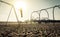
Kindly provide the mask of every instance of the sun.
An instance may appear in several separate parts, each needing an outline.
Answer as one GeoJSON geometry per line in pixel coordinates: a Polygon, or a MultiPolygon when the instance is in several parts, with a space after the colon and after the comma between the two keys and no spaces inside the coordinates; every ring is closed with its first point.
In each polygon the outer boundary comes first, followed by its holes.
{"type": "Polygon", "coordinates": [[[22,1],[16,1],[14,4],[15,8],[18,9],[23,8],[21,9],[26,9],[26,2],[22,1]]]}

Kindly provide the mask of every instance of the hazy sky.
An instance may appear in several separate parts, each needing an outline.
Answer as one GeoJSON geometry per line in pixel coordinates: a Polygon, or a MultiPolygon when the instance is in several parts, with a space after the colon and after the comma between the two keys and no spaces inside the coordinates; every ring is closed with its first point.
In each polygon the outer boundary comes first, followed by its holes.
{"type": "MultiPolygon", "coordinates": [[[[22,19],[19,12],[17,12],[17,13],[19,20],[25,20],[30,19],[31,13],[34,11],[46,8],[51,7],[56,5],[60,5],[60,0],[2,0],[12,4],[14,4],[14,2],[18,1],[22,1],[26,2],[27,6],[26,4],[26,10],[23,11],[23,16],[22,19]]],[[[10,10],[11,8],[11,6],[5,4],[0,2],[0,21],[6,21],[10,10]]],[[[56,20],[60,20],[60,16],[59,18],[60,14],[60,11],[57,7],[55,10],[55,18],[56,20]]],[[[12,8],[10,19],[9,17],[9,21],[15,21],[16,20],[15,15],[13,10],[12,8]]],[[[49,18],[52,19],[52,9],[50,9],[48,10],[49,14],[49,18]]],[[[42,17],[47,16],[45,12],[43,10],[41,14],[42,17]]],[[[37,16],[35,15],[34,15],[35,17],[37,16]]]]}

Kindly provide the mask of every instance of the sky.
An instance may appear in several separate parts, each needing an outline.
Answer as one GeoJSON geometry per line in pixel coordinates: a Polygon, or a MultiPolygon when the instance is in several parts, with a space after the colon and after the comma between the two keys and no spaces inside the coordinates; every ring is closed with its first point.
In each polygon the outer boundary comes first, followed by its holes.
{"type": "MultiPolygon", "coordinates": [[[[25,9],[23,11],[23,16],[22,18],[18,8],[17,10],[16,11],[19,21],[23,21],[28,19],[28,20],[32,19],[29,17],[31,17],[31,13],[34,11],[40,10],[46,8],[51,7],[56,5],[60,5],[60,0],[3,0],[3,1],[13,4],[15,4],[16,1],[22,1],[26,3],[26,7],[24,7],[25,9]]],[[[8,16],[11,8],[12,7],[8,5],[0,2],[0,21],[7,21],[8,16]]],[[[55,20],[60,20],[60,16],[59,18],[60,14],[60,9],[56,8],[55,9],[55,20]]],[[[11,14],[9,18],[9,21],[16,21],[16,18],[13,10],[12,8],[11,14]]],[[[50,9],[48,10],[49,14],[49,19],[53,19],[52,16],[52,9],[50,9]]],[[[46,17],[47,17],[47,13],[46,15],[45,11],[42,11],[41,16],[41,18],[46,17]]],[[[33,14],[33,18],[34,17],[38,18],[38,14],[34,13],[36,14],[33,14]]]]}

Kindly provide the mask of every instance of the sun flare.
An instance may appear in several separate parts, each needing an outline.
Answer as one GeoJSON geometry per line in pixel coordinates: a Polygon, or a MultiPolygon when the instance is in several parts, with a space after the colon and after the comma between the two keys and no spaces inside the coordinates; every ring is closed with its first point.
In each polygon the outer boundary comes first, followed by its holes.
{"type": "Polygon", "coordinates": [[[26,9],[26,2],[22,1],[16,1],[14,4],[15,8],[18,9],[23,8],[21,9],[26,9]]]}

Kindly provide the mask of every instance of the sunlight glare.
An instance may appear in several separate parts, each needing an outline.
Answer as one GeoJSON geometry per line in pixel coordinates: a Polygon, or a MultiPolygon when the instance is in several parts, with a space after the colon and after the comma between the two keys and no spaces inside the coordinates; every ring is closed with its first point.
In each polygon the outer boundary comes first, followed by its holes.
{"type": "Polygon", "coordinates": [[[16,9],[21,9],[19,8],[25,9],[26,7],[26,2],[22,1],[16,1],[14,5],[16,9]]]}

